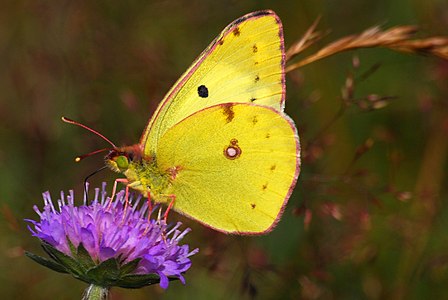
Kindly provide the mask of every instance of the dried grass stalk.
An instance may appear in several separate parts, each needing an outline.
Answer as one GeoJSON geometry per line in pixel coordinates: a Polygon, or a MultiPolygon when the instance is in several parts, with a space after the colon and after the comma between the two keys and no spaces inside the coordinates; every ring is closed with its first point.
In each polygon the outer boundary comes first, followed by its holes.
{"type": "MultiPolygon", "coordinates": [[[[434,56],[448,60],[448,37],[431,37],[424,39],[411,39],[417,31],[417,26],[399,26],[383,31],[379,26],[375,26],[368,29],[360,34],[347,36],[327,45],[317,52],[296,63],[289,65],[286,69],[286,73],[303,66],[338,53],[350,50],[362,48],[370,48],[381,47],[390,49],[396,51],[415,54],[422,54],[434,56]]],[[[323,37],[322,33],[315,31],[318,21],[318,19],[307,31],[302,38],[291,46],[286,53],[288,61],[315,43],[323,37]]]]}

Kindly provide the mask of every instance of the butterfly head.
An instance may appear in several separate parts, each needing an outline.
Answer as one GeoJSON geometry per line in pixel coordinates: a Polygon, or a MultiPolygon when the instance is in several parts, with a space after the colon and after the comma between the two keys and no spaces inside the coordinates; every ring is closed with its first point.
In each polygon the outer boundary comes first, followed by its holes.
{"type": "Polygon", "coordinates": [[[81,127],[93,133],[109,143],[112,147],[100,149],[77,157],[75,159],[76,162],[79,162],[85,158],[102,152],[109,151],[105,158],[106,166],[112,170],[119,173],[123,173],[127,171],[132,162],[137,161],[141,161],[142,151],[140,145],[137,145],[125,147],[118,147],[106,137],[97,131],[85,125],[65,117],[61,117],[63,122],[81,127]]]}
{"type": "Polygon", "coordinates": [[[141,151],[139,145],[132,146],[112,149],[105,158],[106,165],[112,170],[119,173],[124,173],[129,167],[131,163],[141,160],[141,151]]]}

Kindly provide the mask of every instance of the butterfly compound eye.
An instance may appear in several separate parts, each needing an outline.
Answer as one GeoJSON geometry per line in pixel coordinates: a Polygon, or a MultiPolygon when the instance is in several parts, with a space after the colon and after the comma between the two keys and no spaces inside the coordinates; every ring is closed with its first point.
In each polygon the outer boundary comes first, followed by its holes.
{"type": "Polygon", "coordinates": [[[123,155],[119,155],[121,156],[116,157],[115,161],[117,165],[117,167],[121,170],[125,170],[127,169],[129,165],[129,161],[127,157],[123,155]]]}

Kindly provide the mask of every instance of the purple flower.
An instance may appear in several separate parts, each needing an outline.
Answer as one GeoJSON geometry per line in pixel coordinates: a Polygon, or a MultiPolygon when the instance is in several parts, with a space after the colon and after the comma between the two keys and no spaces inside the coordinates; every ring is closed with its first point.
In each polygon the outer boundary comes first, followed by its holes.
{"type": "Polygon", "coordinates": [[[30,253],[26,254],[36,261],[54,270],[65,273],[71,273],[74,277],[92,284],[109,287],[115,286],[135,288],[160,282],[161,288],[167,288],[169,280],[179,279],[185,284],[184,274],[191,266],[190,256],[198,252],[198,249],[190,251],[188,245],[179,245],[180,240],[191,230],[179,230],[181,223],[173,225],[167,225],[164,220],[160,218],[161,212],[160,208],[157,219],[148,218],[148,206],[145,200],[140,206],[141,195],[134,202],[132,194],[129,198],[128,205],[125,205],[125,191],[118,192],[115,199],[112,203],[105,190],[106,185],[103,183],[102,189],[96,188],[94,199],[89,205],[85,196],[83,206],[74,206],[74,194],[71,190],[67,196],[62,192],[55,208],[49,192],[43,193],[44,207],[41,212],[35,205],[34,209],[40,217],[40,221],[28,220],[32,225],[28,227],[32,234],[40,239],[43,247],[53,260],[49,260],[30,253]]]}

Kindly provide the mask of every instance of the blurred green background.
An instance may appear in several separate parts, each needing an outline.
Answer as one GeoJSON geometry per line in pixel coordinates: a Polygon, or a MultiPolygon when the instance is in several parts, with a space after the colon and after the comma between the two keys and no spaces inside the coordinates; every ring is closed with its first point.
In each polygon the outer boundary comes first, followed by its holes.
{"type": "MultiPolygon", "coordinates": [[[[448,144],[448,63],[434,58],[400,54],[383,49],[370,49],[345,53],[320,61],[288,74],[286,111],[297,122],[303,149],[302,171],[295,191],[277,228],[267,236],[255,237],[228,236],[214,232],[172,213],[172,221],[178,218],[194,230],[184,240],[202,251],[193,258],[193,268],[186,274],[187,286],[174,281],[165,292],[156,285],[139,290],[112,289],[112,299],[377,299],[448,299],[448,222],[446,161],[448,144]],[[349,75],[355,77],[354,104],[349,106],[336,118],[341,105],[341,92],[349,75]],[[368,95],[395,96],[386,107],[371,111],[365,108],[368,95]],[[352,62],[354,55],[360,59],[360,67],[354,68],[352,62]]],[[[35,204],[42,206],[41,192],[50,190],[54,197],[62,190],[74,189],[81,196],[83,178],[104,164],[100,157],[92,157],[78,164],[73,162],[74,156],[107,146],[103,141],[79,128],[63,124],[59,118],[64,115],[95,128],[116,143],[126,145],[136,143],[149,117],[164,94],[195,58],[228,23],[248,12],[269,8],[275,10],[283,22],[287,47],[298,40],[317,17],[322,16],[319,29],[331,31],[318,46],[378,24],[386,26],[419,24],[422,36],[448,35],[448,3],[444,0],[390,0],[214,1],[19,1],[3,1],[0,13],[0,235],[0,294],[3,299],[79,299],[86,285],[70,277],[52,272],[24,257],[23,249],[42,254],[38,241],[30,236],[23,218],[37,218],[31,207],[35,204]]],[[[103,172],[92,179],[92,183],[113,182],[114,174],[103,172]]]]}

